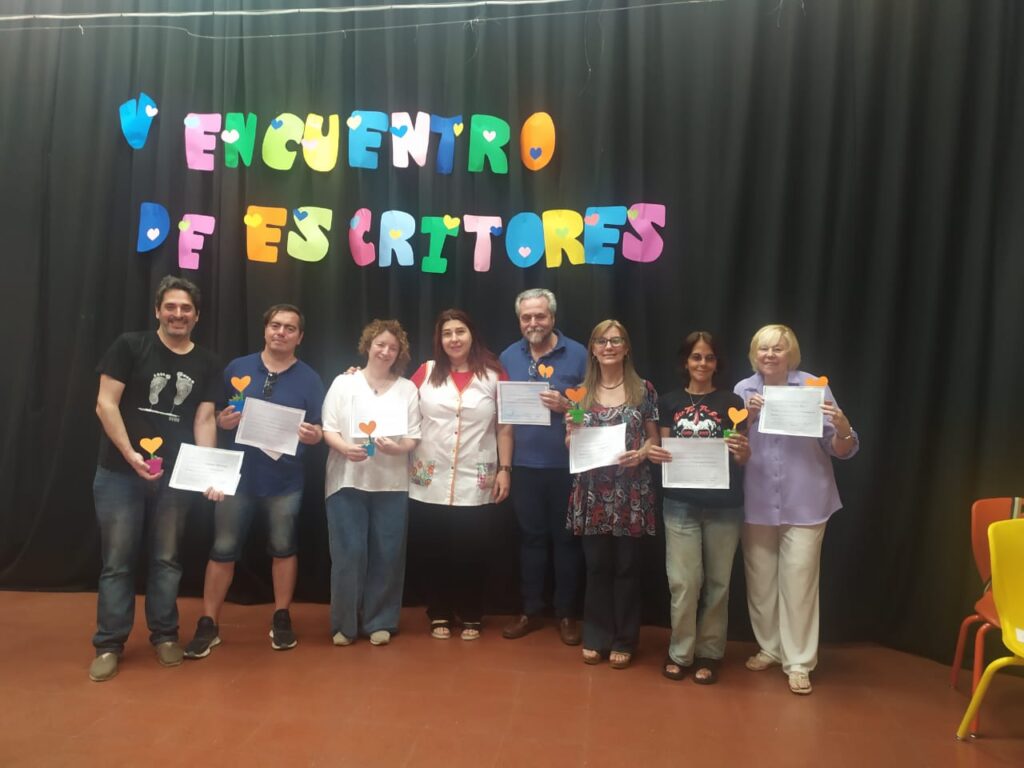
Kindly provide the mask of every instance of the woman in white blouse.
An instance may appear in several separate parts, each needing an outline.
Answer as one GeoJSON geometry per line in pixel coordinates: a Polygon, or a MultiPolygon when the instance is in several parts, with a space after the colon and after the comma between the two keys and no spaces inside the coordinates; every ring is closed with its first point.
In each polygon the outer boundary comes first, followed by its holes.
{"type": "Polygon", "coordinates": [[[331,629],[334,645],[348,646],[360,635],[368,635],[372,645],[386,645],[398,628],[404,580],[408,508],[408,454],[420,439],[420,414],[416,386],[400,376],[410,359],[408,337],[397,320],[375,320],[363,329],[358,350],[367,356],[366,366],[355,373],[336,376],[323,405],[324,438],[330,449],[326,472],[326,502],[331,560],[331,629]],[[373,427],[379,414],[386,433],[375,437],[359,427],[373,427]]]}

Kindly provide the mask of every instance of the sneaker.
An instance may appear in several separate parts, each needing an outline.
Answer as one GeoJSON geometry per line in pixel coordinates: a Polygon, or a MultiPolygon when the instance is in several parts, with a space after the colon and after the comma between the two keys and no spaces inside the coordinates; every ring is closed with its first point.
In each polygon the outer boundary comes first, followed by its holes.
{"type": "Polygon", "coordinates": [[[379,630],[371,633],[369,641],[373,646],[380,646],[389,644],[391,637],[391,633],[386,630],[379,630]]]}
{"type": "Polygon", "coordinates": [[[184,650],[184,657],[190,659],[200,659],[210,655],[211,649],[221,643],[218,627],[212,618],[208,616],[202,616],[198,621],[194,637],[184,650]]]}
{"type": "Polygon", "coordinates": [[[116,676],[118,669],[119,658],[117,654],[112,652],[106,652],[96,656],[90,666],[89,672],[89,676],[92,681],[101,682],[108,680],[116,676]]]}
{"type": "Polygon", "coordinates": [[[353,644],[353,639],[346,636],[339,631],[335,633],[332,637],[332,641],[335,646],[347,646],[353,644]]]}
{"type": "Polygon", "coordinates": [[[183,658],[183,652],[181,646],[175,641],[165,641],[155,646],[156,655],[160,664],[166,667],[171,667],[181,665],[183,658]]]}
{"type": "Polygon", "coordinates": [[[277,609],[273,616],[272,628],[270,633],[272,648],[275,650],[285,650],[293,648],[297,645],[297,639],[292,629],[290,615],[288,609],[277,609]]]}
{"type": "Polygon", "coordinates": [[[749,670],[754,671],[763,671],[773,666],[779,665],[780,662],[771,656],[763,650],[759,650],[756,654],[748,658],[745,663],[745,667],[749,670]]]}

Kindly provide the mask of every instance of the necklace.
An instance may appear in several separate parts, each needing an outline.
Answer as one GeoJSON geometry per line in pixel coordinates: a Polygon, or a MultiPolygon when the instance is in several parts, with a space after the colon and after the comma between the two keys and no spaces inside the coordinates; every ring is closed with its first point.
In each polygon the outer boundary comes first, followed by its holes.
{"type": "Polygon", "coordinates": [[[707,392],[700,396],[698,400],[694,401],[693,394],[686,388],[686,392],[690,400],[692,406],[695,412],[699,409],[698,408],[703,402],[706,398],[710,392],[707,392]]]}
{"type": "Polygon", "coordinates": [[[601,388],[609,390],[614,389],[618,387],[623,384],[624,378],[617,383],[613,385],[598,384],[601,388]]]}

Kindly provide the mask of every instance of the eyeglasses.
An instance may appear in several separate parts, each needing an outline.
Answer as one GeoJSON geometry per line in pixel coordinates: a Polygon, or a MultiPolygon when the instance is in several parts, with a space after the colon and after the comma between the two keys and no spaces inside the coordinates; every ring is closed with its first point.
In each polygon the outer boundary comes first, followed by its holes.
{"type": "Polygon", "coordinates": [[[599,338],[594,340],[594,345],[598,347],[610,346],[615,348],[623,346],[625,342],[624,338],[620,336],[608,338],[599,338]]]}
{"type": "Polygon", "coordinates": [[[263,396],[268,399],[272,394],[275,385],[280,375],[278,372],[269,372],[263,386],[263,396]]]}
{"type": "Polygon", "coordinates": [[[536,360],[531,360],[528,369],[528,376],[531,381],[536,381],[538,374],[538,364],[536,360]]]}

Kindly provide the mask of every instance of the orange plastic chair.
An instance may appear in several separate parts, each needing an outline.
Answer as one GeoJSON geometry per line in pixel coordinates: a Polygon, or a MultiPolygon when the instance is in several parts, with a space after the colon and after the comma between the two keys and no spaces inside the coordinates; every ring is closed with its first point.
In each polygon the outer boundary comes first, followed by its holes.
{"type": "Polygon", "coordinates": [[[1014,655],[999,658],[990,663],[983,674],[957,731],[956,738],[963,741],[969,733],[975,735],[977,728],[971,724],[976,718],[983,699],[996,672],[1007,666],[1024,666],[1024,519],[1014,519],[994,523],[988,528],[992,574],[992,593],[1000,618],[1004,644],[1014,655]]]}

